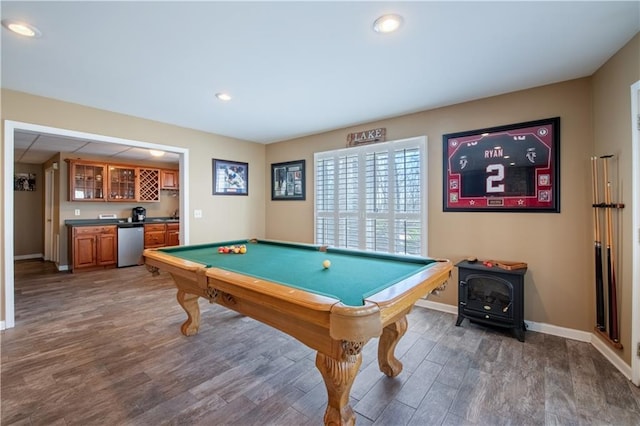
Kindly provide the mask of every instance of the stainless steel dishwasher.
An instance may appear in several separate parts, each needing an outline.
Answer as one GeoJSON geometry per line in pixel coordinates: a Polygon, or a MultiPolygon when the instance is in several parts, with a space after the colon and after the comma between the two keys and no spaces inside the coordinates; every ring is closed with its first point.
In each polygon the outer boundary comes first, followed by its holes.
{"type": "Polygon", "coordinates": [[[127,223],[118,225],[118,261],[117,266],[121,267],[137,265],[141,264],[141,258],[144,248],[144,225],[141,223],[127,223]]]}

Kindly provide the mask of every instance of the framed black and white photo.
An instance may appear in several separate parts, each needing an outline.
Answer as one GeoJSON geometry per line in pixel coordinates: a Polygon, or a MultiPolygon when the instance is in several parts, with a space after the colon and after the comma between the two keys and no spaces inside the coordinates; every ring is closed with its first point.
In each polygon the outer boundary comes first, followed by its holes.
{"type": "Polygon", "coordinates": [[[490,128],[447,134],[443,135],[443,211],[542,212],[560,212],[559,169],[560,117],[546,119],[490,128]]]}
{"type": "Polygon", "coordinates": [[[298,160],[281,163],[275,163],[271,165],[271,200],[305,200],[305,160],[298,160]]]}
{"type": "Polygon", "coordinates": [[[36,173],[14,173],[14,191],[36,191],[36,173]]]}
{"type": "Polygon", "coordinates": [[[213,195],[248,195],[248,163],[239,162],[216,159],[212,159],[213,173],[213,195]]]}

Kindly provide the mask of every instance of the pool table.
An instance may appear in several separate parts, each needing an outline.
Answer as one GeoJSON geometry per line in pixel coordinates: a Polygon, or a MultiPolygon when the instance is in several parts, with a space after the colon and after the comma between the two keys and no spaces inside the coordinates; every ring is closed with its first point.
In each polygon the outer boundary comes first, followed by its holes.
{"type": "Polygon", "coordinates": [[[251,239],[208,244],[150,249],[144,251],[145,264],[154,275],[160,270],[170,273],[178,289],[177,300],[188,316],[180,331],[187,336],[197,334],[200,323],[199,297],[224,306],[281,330],[317,351],[316,364],[324,380],[328,394],[328,404],[324,418],[325,424],[355,424],[355,415],[349,403],[350,390],[362,361],[361,351],[369,339],[379,337],[378,362],[380,370],[388,376],[394,377],[402,371],[402,363],[393,356],[396,345],[407,329],[406,316],[417,300],[444,285],[450,276],[452,265],[448,260],[442,260],[331,248],[314,245],[251,239]],[[246,246],[246,254],[218,253],[219,247],[246,246]],[[324,260],[331,261],[328,269],[323,266],[324,260]]]}

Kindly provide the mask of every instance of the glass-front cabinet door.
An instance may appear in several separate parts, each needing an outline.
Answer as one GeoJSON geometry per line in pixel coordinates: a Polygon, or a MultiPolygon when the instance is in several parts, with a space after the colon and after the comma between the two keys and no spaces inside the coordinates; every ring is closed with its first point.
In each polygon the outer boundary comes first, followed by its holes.
{"type": "Polygon", "coordinates": [[[109,176],[108,199],[111,201],[136,201],[137,197],[136,190],[136,176],[137,178],[136,168],[114,166],[110,165],[109,168],[109,176]]]}
{"type": "Polygon", "coordinates": [[[69,172],[70,176],[69,199],[73,201],[104,201],[106,196],[105,185],[106,165],[102,164],[69,161],[69,172]]]}

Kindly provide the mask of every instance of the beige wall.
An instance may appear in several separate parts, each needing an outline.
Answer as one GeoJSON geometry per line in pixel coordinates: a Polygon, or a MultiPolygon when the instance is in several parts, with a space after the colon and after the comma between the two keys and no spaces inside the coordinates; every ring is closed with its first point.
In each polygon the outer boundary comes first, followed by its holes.
{"type": "Polygon", "coordinates": [[[14,255],[16,256],[44,254],[44,233],[43,229],[44,221],[44,170],[42,165],[14,163],[14,173],[32,173],[36,175],[36,184],[35,191],[14,191],[14,255]]]}
{"type": "MultiPolygon", "coordinates": [[[[428,140],[428,208],[429,256],[450,258],[455,262],[472,255],[482,259],[499,259],[523,261],[529,264],[525,285],[525,316],[528,320],[581,330],[591,330],[594,321],[591,270],[588,266],[592,255],[592,237],[590,233],[590,192],[588,184],[589,161],[592,147],[590,78],[576,80],[404,116],[267,146],[267,163],[305,158],[307,162],[307,193],[313,194],[313,152],[346,147],[347,133],[371,128],[386,127],[388,141],[426,134],[428,140]],[[561,116],[561,213],[446,213],[442,211],[442,134],[561,116]]],[[[267,202],[267,238],[313,242],[313,198],[303,202],[267,202]]],[[[457,305],[456,277],[439,296],[429,296],[433,301],[457,305]]]]}
{"type": "MultiPolygon", "coordinates": [[[[132,140],[185,148],[189,148],[189,160],[188,166],[189,186],[185,187],[181,181],[181,190],[190,201],[190,212],[180,212],[191,216],[189,237],[192,244],[243,237],[265,237],[265,202],[262,177],[265,173],[265,149],[263,145],[138,118],[3,89],[2,94],[2,152],[4,152],[4,119],[132,140]],[[249,162],[249,196],[212,196],[212,158],[249,162]],[[193,209],[203,210],[203,219],[193,219],[193,209]]],[[[0,316],[4,321],[4,282],[2,282],[2,312],[0,316]]],[[[2,261],[2,276],[4,276],[4,247],[0,253],[2,261]]],[[[5,223],[4,207],[0,213],[0,220],[5,223]]],[[[57,201],[63,207],[66,194],[57,201]]],[[[54,219],[59,223],[65,221],[63,216],[54,219]]],[[[2,195],[4,200],[4,182],[2,182],[2,195]]],[[[5,237],[4,226],[1,238],[5,237]]],[[[61,249],[61,255],[67,252],[61,249]]],[[[86,211],[89,207],[81,207],[86,211]]]]}
{"type": "MultiPolygon", "coordinates": [[[[610,176],[612,183],[612,200],[627,205],[615,214],[614,221],[620,225],[614,233],[617,242],[614,246],[617,262],[616,273],[620,311],[620,335],[623,346],[625,362],[630,363],[632,348],[631,341],[632,277],[632,245],[636,234],[632,228],[632,163],[631,98],[630,86],[640,80],[640,33],[593,75],[593,107],[595,155],[616,155],[611,161],[610,176]]],[[[640,183],[635,181],[636,191],[640,191],[640,183]]],[[[640,309],[640,303],[636,299],[636,309],[640,309]]]]}

